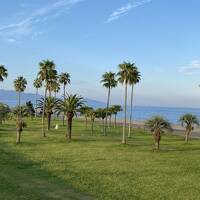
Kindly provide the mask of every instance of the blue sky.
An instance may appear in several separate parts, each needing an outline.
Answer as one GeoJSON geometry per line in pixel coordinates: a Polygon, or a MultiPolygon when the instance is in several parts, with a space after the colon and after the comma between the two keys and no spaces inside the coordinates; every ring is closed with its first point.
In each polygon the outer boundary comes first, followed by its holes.
{"type": "MultiPolygon", "coordinates": [[[[196,107],[200,106],[200,89],[198,86],[200,82],[200,28],[199,23],[200,15],[199,10],[200,4],[200,0],[140,0],[136,1],[132,0],[88,0],[1,0],[0,25],[0,64],[4,64],[9,69],[9,77],[0,87],[7,89],[13,89],[13,81],[17,76],[22,75],[27,78],[29,84],[26,92],[35,92],[32,83],[39,69],[38,64],[41,60],[49,58],[55,61],[59,72],[66,71],[70,73],[72,77],[72,83],[68,90],[72,93],[77,93],[84,96],[98,100],[106,101],[107,92],[100,84],[101,75],[107,71],[117,72],[117,65],[125,60],[135,62],[142,74],[142,79],[140,84],[135,87],[135,105],[179,106],[196,107]]],[[[121,86],[112,91],[112,103],[121,103],[123,100],[123,89],[121,86]]]]}

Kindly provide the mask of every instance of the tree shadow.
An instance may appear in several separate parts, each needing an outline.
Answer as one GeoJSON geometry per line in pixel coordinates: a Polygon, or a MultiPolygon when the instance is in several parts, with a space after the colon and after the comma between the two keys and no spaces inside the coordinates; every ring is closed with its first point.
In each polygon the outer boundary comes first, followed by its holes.
{"type": "Polygon", "coordinates": [[[23,199],[40,200],[38,199],[47,200],[81,200],[92,200],[96,198],[80,193],[76,188],[72,188],[66,181],[58,177],[50,172],[43,169],[40,163],[30,161],[19,153],[11,152],[13,151],[8,151],[8,147],[1,143],[0,152],[1,156],[0,163],[0,169],[1,167],[0,176],[0,193],[2,199],[23,199]]]}

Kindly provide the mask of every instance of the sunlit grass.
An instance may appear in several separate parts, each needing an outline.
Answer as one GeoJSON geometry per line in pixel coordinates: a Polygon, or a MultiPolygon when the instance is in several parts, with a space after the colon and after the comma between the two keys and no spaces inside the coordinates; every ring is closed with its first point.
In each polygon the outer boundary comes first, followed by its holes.
{"type": "MultiPolygon", "coordinates": [[[[126,145],[121,145],[121,127],[110,129],[108,136],[102,136],[100,125],[96,125],[94,134],[92,135],[90,130],[85,130],[84,122],[75,120],[71,143],[64,137],[66,127],[62,127],[61,121],[59,130],[53,129],[47,133],[47,138],[42,138],[40,121],[33,120],[33,121],[28,120],[28,126],[23,133],[22,138],[22,142],[19,146],[15,144],[15,127],[14,123],[2,126],[0,133],[0,199],[6,200],[25,199],[37,200],[56,199],[89,199],[85,194],[94,197],[98,199],[115,200],[145,199],[149,200],[162,199],[178,199],[183,200],[196,199],[199,195],[200,169],[200,140],[192,140],[189,144],[185,144],[184,139],[180,137],[172,136],[162,136],[161,149],[159,152],[153,151],[153,137],[142,130],[134,131],[133,136],[126,145]]],[[[53,126],[58,122],[53,122],[53,126]]]]}

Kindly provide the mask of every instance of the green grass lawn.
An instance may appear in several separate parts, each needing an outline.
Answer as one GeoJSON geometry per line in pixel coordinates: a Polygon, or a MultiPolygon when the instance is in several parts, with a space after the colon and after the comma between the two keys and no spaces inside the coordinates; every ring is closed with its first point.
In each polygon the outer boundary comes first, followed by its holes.
{"type": "Polygon", "coordinates": [[[73,140],[69,143],[64,137],[64,132],[66,128],[61,126],[59,130],[53,130],[48,133],[46,138],[41,137],[40,121],[33,120],[32,122],[28,121],[28,126],[23,133],[22,138],[22,142],[19,146],[15,144],[15,126],[13,122],[7,125],[2,125],[0,132],[0,200],[21,200],[82,199],[129,200],[135,199],[156,200],[158,199],[187,200],[199,199],[200,167],[200,140],[192,140],[189,144],[185,144],[183,138],[175,136],[162,136],[161,150],[158,152],[153,151],[153,137],[141,130],[135,131],[134,137],[130,139],[128,145],[121,145],[121,127],[115,129],[111,129],[107,137],[102,136],[99,126],[94,127],[96,130],[94,135],[84,129],[84,123],[80,121],[75,121],[73,131],[73,140]]]}

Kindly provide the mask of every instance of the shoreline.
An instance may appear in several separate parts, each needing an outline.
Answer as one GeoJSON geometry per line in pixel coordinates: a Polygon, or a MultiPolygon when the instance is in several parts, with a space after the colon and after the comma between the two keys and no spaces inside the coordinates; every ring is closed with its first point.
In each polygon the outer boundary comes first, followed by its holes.
{"type": "MultiPolygon", "coordinates": [[[[181,136],[184,137],[185,135],[185,128],[178,124],[172,124],[173,132],[172,132],[169,134],[181,136]]],[[[132,127],[138,129],[145,129],[144,123],[146,122],[144,121],[139,121],[133,120],[132,123],[132,127]]],[[[190,137],[193,138],[200,139],[200,127],[195,127],[195,128],[190,137]]],[[[116,125],[119,126],[123,126],[123,119],[117,119],[116,121],[116,125]]],[[[77,119],[83,120],[86,118],[78,116],[80,117],[77,117],[77,119]]],[[[101,122],[101,120],[97,119],[95,119],[95,122],[101,122]]],[[[111,122],[112,125],[114,125],[114,119],[112,119],[111,122]]],[[[88,122],[89,124],[90,120],[88,117],[88,122]]],[[[127,126],[129,126],[129,124],[127,121],[127,126]]],[[[108,118],[108,122],[109,124],[109,120],[108,118]]]]}

